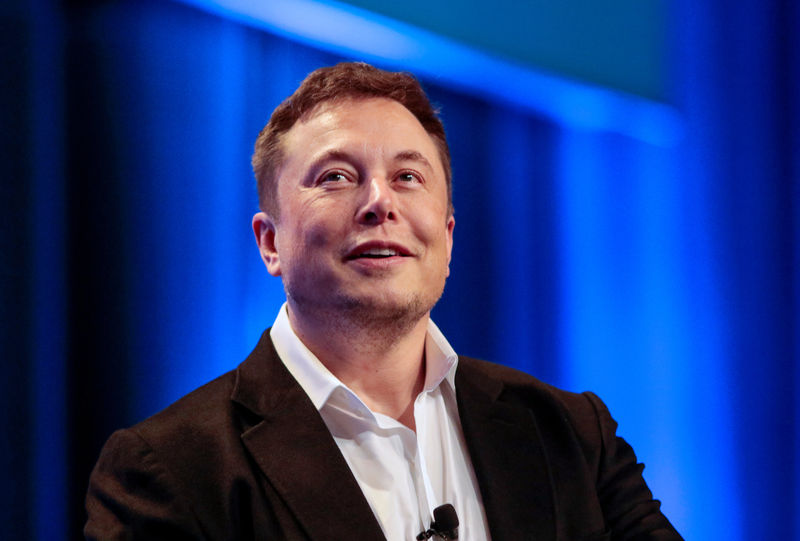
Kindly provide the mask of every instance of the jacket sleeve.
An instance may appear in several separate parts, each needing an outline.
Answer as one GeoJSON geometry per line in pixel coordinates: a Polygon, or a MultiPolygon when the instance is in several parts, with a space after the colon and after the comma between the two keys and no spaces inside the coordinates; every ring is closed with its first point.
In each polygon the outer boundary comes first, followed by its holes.
{"type": "Polygon", "coordinates": [[[134,430],[126,429],[114,433],[105,444],[95,467],[90,477],[86,503],[88,519],[83,532],[87,540],[137,540],[142,539],[199,540],[205,538],[188,502],[182,496],[178,482],[158,459],[155,452],[134,430]]]}
{"type": "Polygon", "coordinates": [[[597,458],[597,492],[612,540],[617,541],[680,541],[681,537],[660,510],[660,502],[654,499],[642,475],[644,466],[638,463],[632,448],[626,441],[616,435],[617,424],[613,419],[604,403],[593,393],[587,392],[583,394],[594,409],[598,425],[600,440],[599,454],[597,458]]]}

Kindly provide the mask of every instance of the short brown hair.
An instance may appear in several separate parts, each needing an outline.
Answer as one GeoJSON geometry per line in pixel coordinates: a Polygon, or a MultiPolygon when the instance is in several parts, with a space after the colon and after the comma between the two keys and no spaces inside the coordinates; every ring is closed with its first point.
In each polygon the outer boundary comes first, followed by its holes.
{"type": "Polygon", "coordinates": [[[260,208],[278,220],[277,185],[277,173],[284,159],[282,141],[284,134],[290,130],[296,122],[312,111],[321,103],[356,98],[386,98],[394,100],[406,107],[419,121],[437,146],[445,173],[449,209],[452,214],[452,176],[449,150],[442,122],[416,78],[409,73],[384,71],[365,63],[351,62],[317,69],[308,75],[294,93],[283,101],[273,112],[269,121],[257,138],[251,163],[256,177],[260,208]]]}

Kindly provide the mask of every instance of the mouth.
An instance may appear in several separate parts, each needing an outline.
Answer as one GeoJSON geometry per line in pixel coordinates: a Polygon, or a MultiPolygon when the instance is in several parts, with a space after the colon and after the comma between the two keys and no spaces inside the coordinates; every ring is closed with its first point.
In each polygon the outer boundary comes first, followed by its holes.
{"type": "Polygon", "coordinates": [[[358,246],[347,254],[345,259],[351,261],[361,259],[386,259],[396,257],[408,257],[412,254],[401,246],[392,244],[371,242],[362,244],[358,246]]]}

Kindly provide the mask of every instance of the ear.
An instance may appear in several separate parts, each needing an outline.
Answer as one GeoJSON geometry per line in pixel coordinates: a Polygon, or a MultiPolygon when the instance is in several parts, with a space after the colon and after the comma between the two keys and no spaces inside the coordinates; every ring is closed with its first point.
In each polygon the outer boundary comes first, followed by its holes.
{"type": "Polygon", "coordinates": [[[276,230],[274,222],[265,212],[258,212],[253,216],[252,225],[256,240],[262,260],[270,274],[274,276],[281,276],[279,256],[276,246],[276,230]]]}
{"type": "Polygon", "coordinates": [[[455,224],[455,220],[453,215],[451,214],[448,219],[446,224],[447,232],[446,231],[447,239],[447,264],[448,264],[446,276],[449,276],[450,272],[449,264],[451,260],[452,251],[453,243],[453,233],[455,224]]]}

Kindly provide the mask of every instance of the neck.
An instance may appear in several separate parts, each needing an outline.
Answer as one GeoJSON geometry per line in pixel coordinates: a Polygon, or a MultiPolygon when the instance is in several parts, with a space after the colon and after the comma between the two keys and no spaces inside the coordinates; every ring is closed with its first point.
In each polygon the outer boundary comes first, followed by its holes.
{"type": "Polygon", "coordinates": [[[373,324],[366,325],[363,318],[353,321],[346,317],[315,317],[300,311],[289,304],[289,320],[294,331],[310,351],[341,381],[356,393],[371,410],[390,416],[409,427],[415,429],[413,410],[414,401],[423,388],[425,377],[425,364],[424,351],[429,317],[428,313],[415,321],[400,321],[388,322],[373,318],[373,324]]]}

